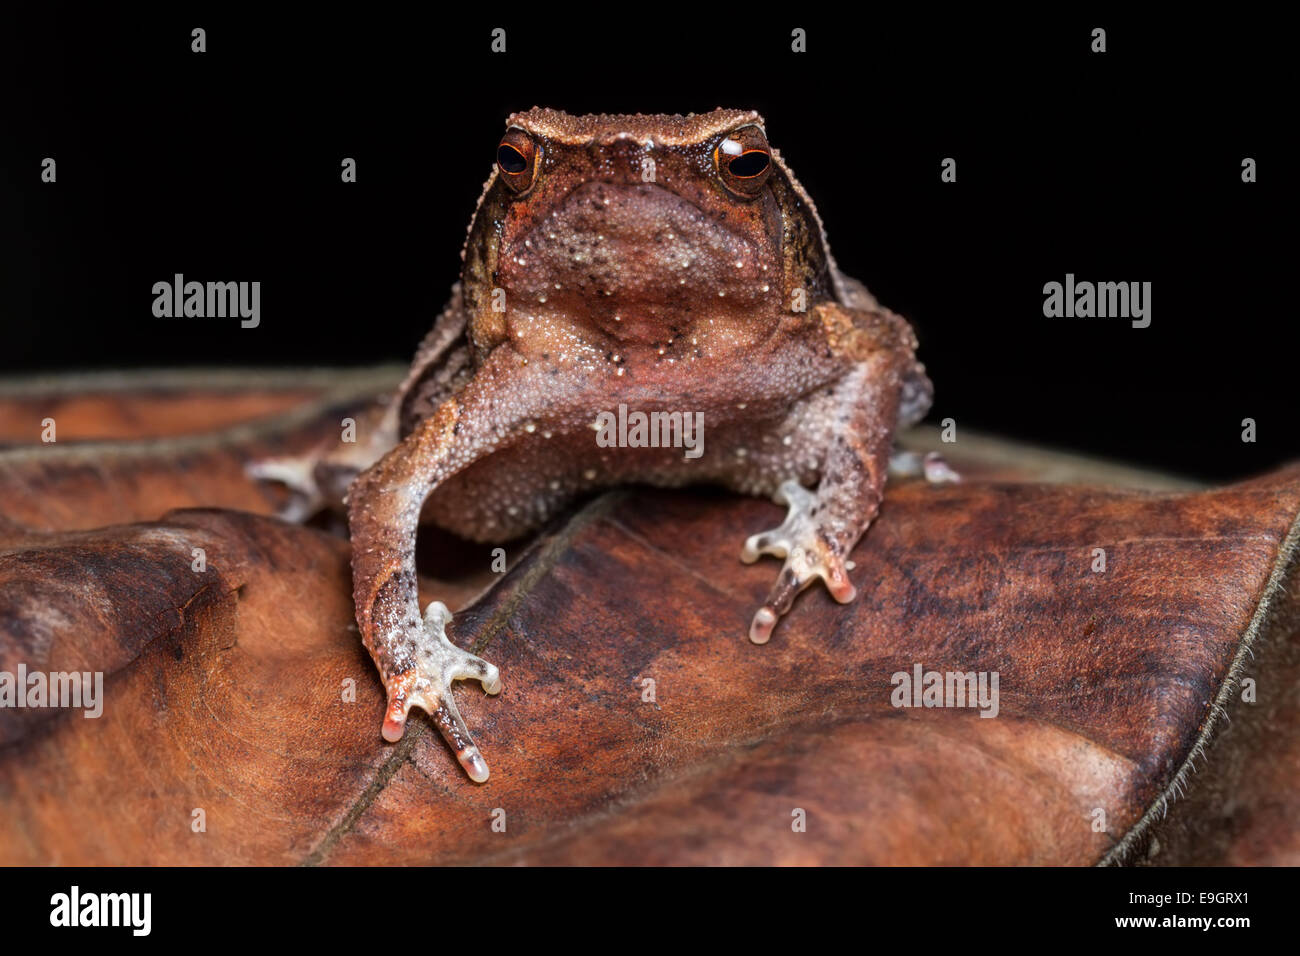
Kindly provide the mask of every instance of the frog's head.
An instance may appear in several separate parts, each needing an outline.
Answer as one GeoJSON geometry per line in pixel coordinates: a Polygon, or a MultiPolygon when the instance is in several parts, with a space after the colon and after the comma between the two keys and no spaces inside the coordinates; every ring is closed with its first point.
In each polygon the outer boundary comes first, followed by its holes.
{"type": "Polygon", "coordinates": [[[466,298],[479,329],[504,328],[507,320],[500,310],[584,321],[622,339],[653,342],[681,324],[684,315],[768,324],[790,310],[793,290],[802,288],[809,299],[825,294],[829,282],[823,234],[814,207],[768,143],[762,118],[754,111],[722,110],[690,115],[569,115],[546,108],[511,115],[465,247],[466,298]]]}

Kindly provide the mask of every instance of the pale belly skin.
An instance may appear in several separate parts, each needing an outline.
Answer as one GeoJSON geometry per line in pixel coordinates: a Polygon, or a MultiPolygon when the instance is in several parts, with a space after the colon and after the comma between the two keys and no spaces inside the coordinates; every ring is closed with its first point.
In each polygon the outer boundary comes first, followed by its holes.
{"type": "MultiPolygon", "coordinates": [[[[424,504],[421,519],[469,540],[496,543],[528,534],[585,493],[630,482],[672,488],[699,483],[715,484],[746,495],[773,497],[786,480],[811,488],[819,484],[840,422],[864,423],[873,412],[853,410],[869,398],[865,380],[874,368],[899,366],[898,374],[911,388],[887,380],[874,387],[885,405],[873,411],[882,424],[901,412],[906,425],[918,421],[930,404],[930,385],[904,345],[896,359],[848,363],[828,354],[823,336],[802,343],[781,338],[781,348],[766,356],[758,349],[746,349],[743,362],[728,353],[705,360],[679,359],[671,366],[654,350],[640,355],[636,349],[601,363],[598,374],[585,367],[567,375],[533,355],[526,366],[518,366],[518,352],[504,363],[514,380],[511,391],[540,393],[537,413],[507,445],[477,459],[438,485],[424,504]],[[620,402],[633,412],[701,412],[704,424],[704,455],[688,459],[681,448],[600,447],[593,424],[600,411],[615,412],[620,402]],[[643,361],[657,367],[647,383],[628,376],[643,361]],[[765,374],[756,381],[750,362],[763,362],[765,374]]],[[[910,342],[910,329],[872,303],[872,314],[880,316],[885,335],[903,334],[910,342]]],[[[881,440],[888,450],[892,421],[881,440]]],[[[528,411],[513,412],[522,422],[528,411]]]]}

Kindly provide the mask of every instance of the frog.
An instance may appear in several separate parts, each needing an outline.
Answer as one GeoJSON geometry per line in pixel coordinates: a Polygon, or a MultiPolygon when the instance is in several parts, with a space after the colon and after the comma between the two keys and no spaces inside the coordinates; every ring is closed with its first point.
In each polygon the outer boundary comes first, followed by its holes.
{"type": "Polygon", "coordinates": [[[720,108],[706,113],[574,115],[539,107],[509,116],[463,246],[460,277],[393,397],[373,409],[359,439],[296,458],[263,460],[251,469],[256,478],[284,482],[294,494],[285,516],[299,519],[325,505],[347,510],[357,627],[383,682],[387,701],[380,734],[390,743],[401,739],[412,707],[428,714],[471,781],[487,781],[490,768],[452,698],[453,682],[473,679],[491,696],[503,689],[500,669],[451,640],[452,615],[440,600],[420,609],[415,557],[418,527],[429,522],[472,542],[509,542],[531,533],[581,497],[627,482],[669,488],[704,483],[786,506],[785,521],[744,541],[740,560],[774,556],[784,562],[748,630],[749,641],[764,645],[799,593],[819,580],[840,604],[856,599],[850,553],[878,514],[890,471],[942,482],[958,478],[941,457],[894,451],[894,436],[926,415],[934,396],[911,325],[838,268],[814,203],[767,138],[766,122],[756,111],[720,108]],[[615,410],[699,421],[699,447],[684,451],[679,442],[597,441],[615,410]]]}

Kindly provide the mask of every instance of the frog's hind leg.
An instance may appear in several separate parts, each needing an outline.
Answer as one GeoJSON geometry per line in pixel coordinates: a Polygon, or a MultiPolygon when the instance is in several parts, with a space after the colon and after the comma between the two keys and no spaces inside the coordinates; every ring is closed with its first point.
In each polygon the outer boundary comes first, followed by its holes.
{"type": "Polygon", "coordinates": [[[928,484],[956,483],[961,481],[961,477],[938,452],[923,453],[914,451],[897,450],[890,456],[889,471],[890,477],[924,477],[928,484]]]}
{"type": "Polygon", "coordinates": [[[323,508],[341,512],[345,510],[344,499],[354,479],[396,446],[402,433],[402,420],[427,414],[454,389],[457,378],[469,365],[469,350],[462,340],[466,322],[459,282],[453,288],[450,301],[423,342],[404,380],[390,400],[377,403],[358,415],[353,425],[355,440],[328,440],[302,455],[262,459],[245,466],[246,475],[255,480],[282,483],[290,490],[290,498],[278,511],[278,516],[288,521],[303,522],[323,508]]]}
{"type": "Polygon", "coordinates": [[[315,468],[318,458],[310,454],[301,456],[269,458],[249,463],[245,467],[246,476],[258,482],[277,482],[284,485],[290,493],[285,503],[278,507],[276,515],[283,520],[296,523],[305,521],[327,504],[327,498],[316,481],[315,468]]]}
{"type": "Polygon", "coordinates": [[[342,513],[347,490],[354,479],[397,443],[397,409],[391,404],[387,406],[376,405],[361,415],[355,425],[357,441],[328,441],[301,455],[262,459],[245,465],[245,475],[257,481],[282,483],[290,491],[289,499],[277,510],[277,516],[286,521],[304,522],[325,507],[342,513]]]}

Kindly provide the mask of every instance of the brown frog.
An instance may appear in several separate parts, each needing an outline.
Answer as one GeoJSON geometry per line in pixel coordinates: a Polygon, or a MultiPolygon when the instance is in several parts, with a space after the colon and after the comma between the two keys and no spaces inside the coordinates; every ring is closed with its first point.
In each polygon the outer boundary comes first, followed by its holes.
{"type": "MultiPolygon", "coordinates": [[[[836,267],[813,203],[768,142],[758,113],[719,109],[703,115],[569,115],[543,108],[510,116],[464,246],[462,276],[393,400],[376,413],[361,440],[306,459],[265,462],[255,473],[284,481],[300,492],[299,514],[346,493],[358,624],[388,692],[383,737],[398,740],[413,705],[429,713],[473,781],[486,781],[489,770],[455,706],[450,687],[458,679],[475,678],[490,695],[502,687],[498,668],[452,644],[445,632],[451,616],[439,601],[419,612],[414,552],[418,524],[428,520],[468,539],[501,542],[533,530],[576,496],[628,480],[669,487],[708,481],[748,495],[771,496],[790,509],[782,525],[745,541],[742,561],[770,554],[786,559],[767,600],[755,613],[748,636],[762,645],[803,587],[820,577],[838,602],[854,600],[846,558],[881,506],[895,429],[922,418],[932,395],[909,325],[836,267]]],[[[922,466],[932,481],[956,477],[933,457],[922,466]]],[[[914,474],[921,462],[914,456],[902,462],[914,474]]]]}

